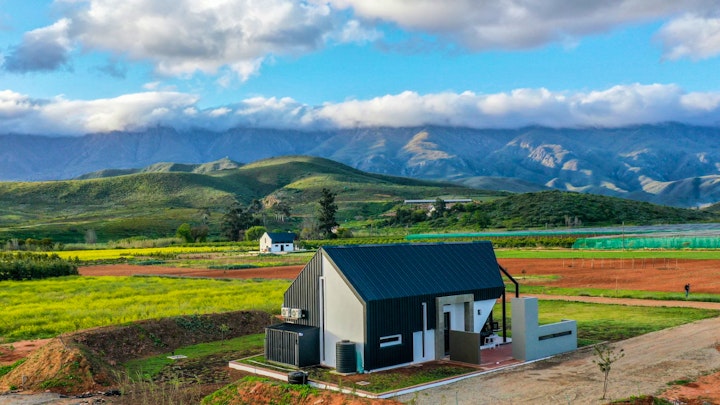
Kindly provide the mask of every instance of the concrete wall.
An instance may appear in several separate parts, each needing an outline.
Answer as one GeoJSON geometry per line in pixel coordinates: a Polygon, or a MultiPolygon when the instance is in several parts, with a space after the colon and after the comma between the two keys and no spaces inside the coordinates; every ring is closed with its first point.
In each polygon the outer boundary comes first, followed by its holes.
{"type": "Polygon", "coordinates": [[[526,361],[538,359],[570,351],[577,349],[577,326],[575,321],[570,320],[539,326],[538,321],[538,298],[530,297],[513,298],[511,302],[512,316],[512,350],[514,358],[526,361]]]}
{"type": "Polygon", "coordinates": [[[358,368],[362,368],[364,361],[363,353],[365,330],[364,309],[362,304],[328,260],[323,257],[323,277],[325,282],[322,301],[324,308],[324,328],[321,328],[321,364],[336,368],[336,343],[342,340],[347,340],[356,343],[356,348],[360,353],[358,360],[358,368]]]}

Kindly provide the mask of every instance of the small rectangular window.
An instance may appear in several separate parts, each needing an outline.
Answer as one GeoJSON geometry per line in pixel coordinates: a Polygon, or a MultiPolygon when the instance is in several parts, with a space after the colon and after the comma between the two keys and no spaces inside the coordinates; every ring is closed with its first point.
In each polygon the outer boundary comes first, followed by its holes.
{"type": "Polygon", "coordinates": [[[379,340],[381,348],[386,347],[398,345],[402,344],[402,335],[400,334],[396,334],[398,335],[393,335],[382,337],[379,340]]]}

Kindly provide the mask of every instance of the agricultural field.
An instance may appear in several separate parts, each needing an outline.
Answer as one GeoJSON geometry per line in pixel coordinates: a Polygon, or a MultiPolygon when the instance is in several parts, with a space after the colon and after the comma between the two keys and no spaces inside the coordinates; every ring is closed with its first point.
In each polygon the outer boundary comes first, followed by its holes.
{"type": "Polygon", "coordinates": [[[17,282],[9,281],[0,282],[0,305],[3,309],[3,316],[0,325],[0,343],[8,343],[21,340],[53,337],[63,333],[101,326],[122,324],[143,319],[150,319],[180,315],[213,313],[242,310],[258,310],[274,313],[278,313],[282,302],[282,294],[289,284],[288,280],[226,280],[150,277],[72,277],[17,282]]]}
{"type": "MultiPolygon", "coordinates": [[[[277,313],[281,305],[283,292],[314,252],[279,255],[258,255],[233,246],[198,247],[190,250],[178,246],[169,248],[129,249],[109,249],[94,257],[91,250],[80,261],[80,274],[94,274],[33,281],[0,283],[0,306],[8,309],[0,325],[0,344],[6,345],[22,340],[42,338],[99,326],[125,324],[132,321],[170,316],[254,309],[277,313]],[[154,273],[162,273],[176,277],[147,276],[154,273]],[[111,253],[124,252],[132,255],[114,257],[111,253]],[[125,259],[126,263],[112,264],[114,259],[125,259]],[[111,264],[93,264],[105,260],[111,264]]],[[[519,281],[522,295],[553,294],[581,300],[585,297],[626,297],[659,300],[720,302],[720,286],[711,280],[720,280],[720,254],[713,251],[645,251],[641,252],[553,250],[500,250],[495,251],[501,264],[519,281]],[[691,279],[692,293],[686,299],[679,287],[691,279]]],[[[584,346],[604,341],[618,342],[636,336],[718,316],[720,311],[712,309],[619,305],[540,299],[540,323],[549,323],[568,318],[578,320],[579,345],[584,346]]],[[[169,364],[159,358],[151,373],[161,375],[169,364]]],[[[206,350],[222,352],[229,350],[219,343],[206,350]]],[[[208,355],[203,345],[198,349],[198,362],[208,355]]],[[[133,364],[133,370],[148,367],[147,363],[133,364]]],[[[73,259],[76,252],[63,252],[73,259]]]]}

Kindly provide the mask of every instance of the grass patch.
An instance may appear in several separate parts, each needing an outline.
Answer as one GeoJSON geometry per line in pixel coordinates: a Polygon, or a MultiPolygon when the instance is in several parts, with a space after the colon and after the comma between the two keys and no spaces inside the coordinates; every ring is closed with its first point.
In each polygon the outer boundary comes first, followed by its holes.
{"type": "Polygon", "coordinates": [[[260,310],[277,314],[282,303],[283,293],[291,282],[286,280],[228,280],[152,277],[86,277],[72,276],[50,279],[18,282],[12,281],[0,281],[0,306],[3,310],[3,321],[0,325],[0,339],[6,342],[53,337],[61,333],[101,326],[123,324],[139,320],[191,314],[199,314],[246,310],[260,310]]]}
{"type": "Polygon", "coordinates": [[[258,266],[250,264],[228,264],[226,265],[209,265],[207,269],[231,270],[243,269],[258,268],[258,266]]]}
{"type": "MultiPolygon", "coordinates": [[[[603,297],[640,299],[651,300],[699,301],[700,302],[720,302],[720,295],[714,294],[692,293],[687,299],[684,292],[657,292],[653,291],[621,290],[586,288],[576,288],[554,287],[522,284],[520,290],[522,294],[546,294],[551,295],[574,296],[603,297]]],[[[514,293],[514,284],[508,284],[508,294],[514,293]]]]}
{"type": "Polygon", "coordinates": [[[14,364],[4,366],[0,366],[0,377],[4,376],[10,372],[15,368],[24,363],[26,359],[20,359],[13,363],[14,364]]]}
{"type": "MultiPolygon", "coordinates": [[[[308,373],[308,378],[317,381],[333,384],[344,388],[361,390],[376,393],[380,393],[404,388],[478,371],[474,368],[455,365],[428,363],[423,365],[407,367],[359,375],[362,381],[370,384],[357,384],[358,375],[343,376],[336,374],[333,369],[322,367],[309,367],[301,369],[308,373]]],[[[260,355],[239,360],[243,363],[253,366],[260,366],[280,372],[288,372],[294,367],[276,365],[265,360],[264,356],[260,355]]]]}
{"type": "MultiPolygon", "coordinates": [[[[648,307],[617,305],[609,305],[575,302],[547,300],[540,300],[539,305],[539,324],[546,324],[558,322],[564,319],[571,319],[577,321],[578,337],[578,345],[582,346],[605,341],[617,341],[668,328],[704,319],[720,316],[720,311],[689,308],[665,307],[648,307]]],[[[511,306],[507,306],[508,314],[511,318],[511,306]]]]}
{"type": "Polygon", "coordinates": [[[297,403],[307,398],[311,395],[316,395],[320,393],[320,390],[313,388],[308,385],[294,385],[280,382],[261,377],[247,376],[235,383],[226,386],[202,399],[201,405],[240,404],[247,404],[251,403],[239,398],[239,391],[245,386],[260,382],[276,389],[276,393],[274,397],[268,400],[273,404],[286,404],[297,403]]]}
{"type": "Polygon", "coordinates": [[[264,334],[254,334],[218,342],[203,343],[177,349],[171,353],[166,353],[142,359],[134,359],[123,364],[127,373],[131,378],[140,377],[144,379],[151,379],[162,371],[162,369],[175,363],[183,360],[172,360],[167,357],[173,354],[178,355],[185,355],[189,359],[195,359],[223,353],[256,353],[262,351],[264,343],[264,334]]]}

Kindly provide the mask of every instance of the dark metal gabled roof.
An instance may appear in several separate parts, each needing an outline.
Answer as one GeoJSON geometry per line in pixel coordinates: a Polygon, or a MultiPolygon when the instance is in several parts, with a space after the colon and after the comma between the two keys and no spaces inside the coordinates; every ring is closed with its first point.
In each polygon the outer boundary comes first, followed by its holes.
{"type": "Polygon", "coordinates": [[[268,233],[269,238],[270,238],[273,243],[292,243],[295,239],[297,234],[293,233],[283,232],[285,233],[268,233]]]}
{"type": "Polygon", "coordinates": [[[441,296],[461,292],[503,288],[503,283],[491,242],[472,242],[467,243],[398,244],[390,245],[330,246],[322,248],[326,256],[334,263],[350,285],[365,302],[395,298],[424,295],[432,295],[441,296]]]}

